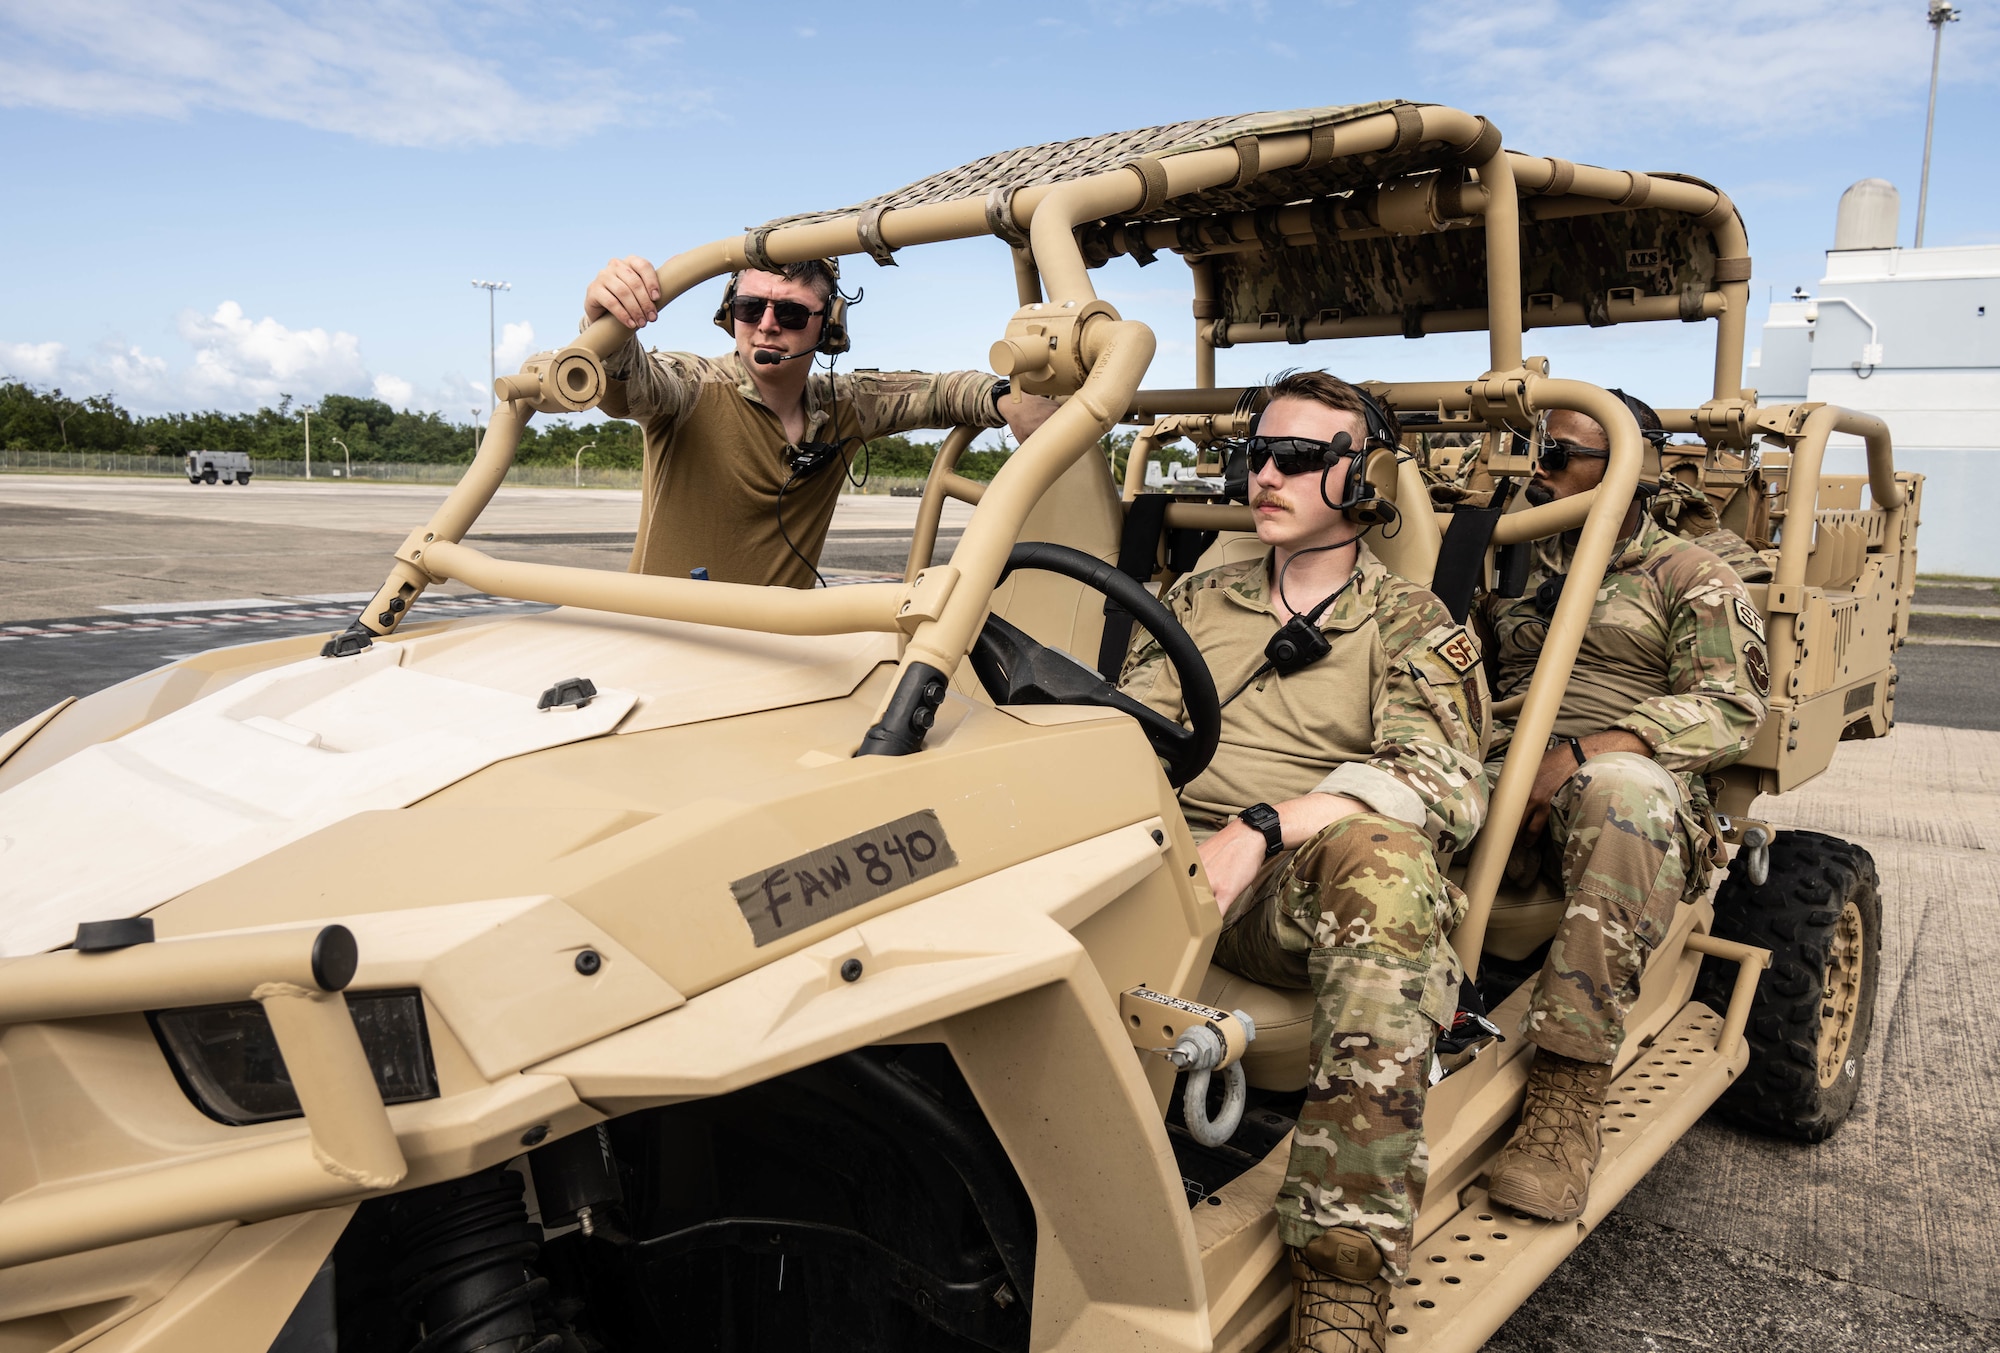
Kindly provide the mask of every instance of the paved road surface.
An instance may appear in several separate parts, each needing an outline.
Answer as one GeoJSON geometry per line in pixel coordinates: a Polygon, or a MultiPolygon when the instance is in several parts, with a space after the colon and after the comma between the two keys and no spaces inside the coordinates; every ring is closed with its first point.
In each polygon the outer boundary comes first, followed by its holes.
{"type": "Polygon", "coordinates": [[[1991,1016],[2000,986],[2000,733],[1903,724],[1884,740],[1844,744],[1828,773],[1792,794],[1759,800],[1757,813],[1780,825],[1817,830],[1858,842],[1873,853],[1882,883],[1884,927],[1875,1024],[1857,1110],[1832,1139],[1817,1145],[1779,1142],[1706,1119],[1676,1145],[1612,1216],[1488,1345],[1488,1353],[1664,1349],[1740,1350],[1749,1353],[2000,1350],[2000,1045],[1991,1016]]]}
{"type": "MultiPolygon", "coordinates": [[[[1698,1125],[1488,1346],[1489,1353],[1696,1349],[1749,1353],[2000,1350],[2000,1042],[1992,1012],[2000,1003],[2000,870],[1989,844],[2000,839],[2000,730],[1999,677],[2000,596],[1958,588],[1921,621],[1900,657],[1899,728],[1888,740],[1844,746],[1833,770],[1802,790],[1759,806],[1772,821],[1854,838],[1875,853],[1883,882],[1886,924],[1878,1013],[1861,1105],[1839,1135],[1817,1147],[1769,1141],[1711,1121],[1698,1125]]],[[[440,489],[399,486],[278,484],[204,489],[166,482],[0,475],[0,726],[190,652],[265,637],[336,629],[381,579],[394,546],[443,496],[440,489]]],[[[636,493],[507,489],[482,520],[474,542],[508,557],[615,569],[630,549],[636,493]]],[[[843,498],[825,563],[837,574],[901,572],[914,499],[843,498]]],[[[508,608],[448,587],[425,604],[436,612],[499,613],[508,608]]]]}
{"type": "MultiPolygon", "coordinates": [[[[443,487],[289,482],[196,487],[179,480],[0,475],[0,730],[71,695],[81,696],[190,653],[268,638],[338,630],[383,581],[396,546],[445,499],[443,487]]],[[[482,516],[469,542],[505,559],[619,570],[629,557],[639,501],[636,491],[506,488],[482,516]]],[[[821,564],[829,578],[903,573],[917,499],[853,494],[841,499],[821,564]]],[[[471,590],[451,583],[428,592],[419,614],[451,614],[471,590]]],[[[962,504],[948,502],[939,554],[949,552],[971,510],[962,504]]]]}
{"type": "MultiPolygon", "coordinates": [[[[446,497],[443,487],[288,481],[237,486],[193,486],[183,480],[0,474],[0,623],[81,616],[115,605],[242,599],[271,601],[373,590],[381,584],[396,548],[446,497]]],[[[503,558],[582,567],[621,568],[631,551],[638,509],[637,491],[506,488],[497,494],[467,541],[503,558]]],[[[852,494],[840,499],[823,563],[829,571],[902,572],[918,499],[852,494]]],[[[947,502],[940,544],[948,548],[970,515],[970,507],[947,502]]],[[[442,593],[466,591],[447,584],[442,593]]]]}

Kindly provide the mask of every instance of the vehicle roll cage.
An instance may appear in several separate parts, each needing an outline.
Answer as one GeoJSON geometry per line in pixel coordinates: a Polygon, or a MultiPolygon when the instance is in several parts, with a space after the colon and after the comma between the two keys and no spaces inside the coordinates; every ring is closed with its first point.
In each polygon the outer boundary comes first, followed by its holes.
{"type": "MultiPolygon", "coordinates": [[[[1240,343],[1485,329],[1489,369],[1472,380],[1370,384],[1389,409],[1435,413],[1452,430],[1525,429],[1555,408],[1585,413],[1608,430],[1611,460],[1598,490],[1505,515],[1493,538],[1500,545],[1581,528],[1570,573],[1592,584],[1564,589],[1466,880],[1471,907],[1453,942],[1475,973],[1489,911],[1596,594],[1640,475],[1642,438],[1625,404],[1596,385],[1549,377],[1545,360],[1523,358],[1523,333],[1532,326],[1666,319],[1716,322],[1713,398],[1698,408],[1661,411],[1666,429],[1741,448],[1774,427],[1797,438],[1789,485],[1795,501],[1814,502],[1826,437],[1835,430],[1865,437],[1876,505],[1901,512],[1887,430],[1877,419],[1825,407],[1783,423],[1787,410],[1760,410],[1740,386],[1751,267],[1742,222],[1725,194],[1692,179],[1589,167],[1507,151],[1490,121],[1449,107],[1397,103],[1238,118],[1104,139],[1113,158],[1059,163],[1071,143],[991,157],[1033,183],[987,187],[977,164],[851,210],[770,225],[681,252],[657,270],[662,306],[715,276],[819,257],[888,253],[911,246],[992,234],[1012,244],[1020,306],[990,354],[994,369],[1062,405],[983,486],[953,472],[971,429],[949,436],[927,486],[907,580],[809,591],[501,561],[461,542],[506,476],[532,412],[580,412],[596,406],[609,389],[605,363],[633,334],[608,315],[585,328],[574,344],[495,381],[500,402],[475,460],[430,520],[404,540],[387,581],[330,653],[351,652],[393,632],[428,585],[454,579],[498,596],[798,636],[870,630],[904,635],[898,684],[870,741],[914,751],[929,720],[891,729],[966,658],[1028,514],[1057,479],[1117,424],[1167,414],[1228,413],[1243,391],[1214,387],[1214,349],[1240,343]],[[1217,278],[1237,259],[1300,245],[1385,241],[1388,248],[1472,231],[1483,237],[1483,305],[1394,314],[1231,317],[1222,305],[1217,278]],[[1523,224],[1612,216],[1642,208],[1683,217],[1709,285],[1662,297],[1623,287],[1601,297],[1523,296],[1523,224]],[[1156,339],[1096,296],[1089,267],[1121,253],[1149,262],[1159,249],[1182,251],[1194,277],[1196,383],[1193,389],[1141,390],[1156,339]],[[947,564],[927,566],[944,496],[978,504],[947,564]],[[1348,186],[1298,203],[1293,193],[1312,183],[1348,186]]],[[[1250,530],[1246,509],[1192,504],[1170,510],[1169,524],[1250,530]]],[[[1801,584],[1810,532],[1786,532],[1776,585],[1801,584]]]]}

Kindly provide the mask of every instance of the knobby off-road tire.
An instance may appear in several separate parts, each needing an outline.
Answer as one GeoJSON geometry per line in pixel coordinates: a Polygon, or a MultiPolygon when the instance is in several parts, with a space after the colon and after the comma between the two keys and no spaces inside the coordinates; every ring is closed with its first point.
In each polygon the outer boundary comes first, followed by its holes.
{"type": "MultiPolygon", "coordinates": [[[[1774,1135],[1817,1143],[1831,1135],[1848,1116],[1856,1100],[1873,1017],[1879,961],[1881,910],[1877,872],[1868,851],[1838,838],[1808,831],[1781,831],[1769,846],[1769,873],[1763,886],[1751,885],[1742,853],[1734,860],[1716,897],[1714,935],[1771,950],[1772,966],[1762,975],[1745,1030],[1751,1056],[1746,1071],[1718,1100],[1717,1110],[1732,1121],[1774,1135]]],[[[1725,1009],[1735,974],[1734,966],[1712,962],[1703,965],[1696,996],[1718,1011],[1725,1009]]]]}

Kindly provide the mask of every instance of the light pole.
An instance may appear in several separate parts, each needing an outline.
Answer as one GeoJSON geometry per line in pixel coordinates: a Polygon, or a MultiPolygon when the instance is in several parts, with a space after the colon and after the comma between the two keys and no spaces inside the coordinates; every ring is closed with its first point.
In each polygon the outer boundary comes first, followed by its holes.
{"type": "Polygon", "coordinates": [[[497,397],[492,388],[497,377],[494,352],[496,344],[495,326],[494,293],[500,290],[511,290],[511,284],[504,281],[490,281],[475,279],[471,283],[474,287],[487,290],[489,297],[489,380],[488,384],[490,407],[497,407],[497,397]]]}
{"type": "Polygon", "coordinates": [[[581,487],[580,468],[581,457],[584,452],[594,447],[596,442],[592,441],[579,448],[575,457],[575,482],[577,487],[581,487]]]}
{"type": "Polygon", "coordinates": [[[305,408],[301,410],[304,423],[305,461],[305,476],[306,480],[311,480],[310,441],[310,408],[305,408]]]}
{"type": "Polygon", "coordinates": [[[346,468],[344,477],[351,481],[351,453],[343,440],[336,436],[330,439],[343,450],[346,468]]]}
{"type": "Polygon", "coordinates": [[[1962,15],[1949,0],[1930,0],[1927,22],[1934,28],[1934,46],[1918,211],[1916,221],[1914,247],[1923,248],[1926,219],[1928,189],[1943,27],[1945,23],[1958,21],[1962,15]]]}
{"type": "Polygon", "coordinates": [[[481,411],[475,407],[470,410],[474,434],[474,440],[475,458],[479,452],[482,444],[481,427],[479,420],[481,411]]]}

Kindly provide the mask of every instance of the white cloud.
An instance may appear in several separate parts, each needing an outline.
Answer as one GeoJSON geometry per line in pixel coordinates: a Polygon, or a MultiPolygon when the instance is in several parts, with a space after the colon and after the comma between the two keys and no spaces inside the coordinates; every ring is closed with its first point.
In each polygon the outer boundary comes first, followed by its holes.
{"type": "Polygon", "coordinates": [[[0,376],[32,384],[54,386],[80,397],[88,394],[115,393],[122,399],[136,398],[142,404],[154,405],[168,398],[171,387],[167,362],[123,341],[108,340],[87,357],[77,358],[62,342],[0,343],[0,376]]]}
{"type": "Polygon", "coordinates": [[[294,329],[269,316],[253,321],[236,301],[223,301],[210,313],[183,312],[176,327],[191,351],[189,361],[177,364],[121,339],[110,339],[84,355],[70,352],[62,342],[0,342],[0,374],[33,383],[58,385],[75,394],[106,393],[141,411],[210,407],[236,411],[276,405],[285,394],[309,403],[327,393],[373,394],[399,407],[420,401],[412,383],[390,374],[373,374],[367,369],[355,334],[315,327],[294,329]]]}
{"type": "MultiPolygon", "coordinates": [[[[418,5],[371,0],[283,5],[273,0],[80,0],[63,4],[0,0],[0,105],[40,107],[90,115],[184,118],[201,111],[245,113],[400,146],[566,141],[662,108],[695,114],[708,105],[705,91],[681,89],[665,94],[621,88],[614,73],[551,60],[536,45],[516,66],[535,75],[538,86],[514,78],[496,56],[470,49],[479,41],[506,39],[524,20],[515,5],[435,0],[418,5]]],[[[671,46],[672,34],[649,34],[656,46],[671,46]]],[[[555,21],[539,12],[528,23],[555,21]]]]}
{"type": "Polygon", "coordinates": [[[534,351],[535,333],[531,323],[523,321],[504,325],[500,340],[494,349],[495,365],[500,372],[511,372],[517,369],[522,360],[534,351]]]}
{"type": "Polygon", "coordinates": [[[107,344],[99,352],[94,366],[97,376],[110,388],[136,394],[146,398],[154,398],[165,394],[170,387],[168,365],[165,359],[145,353],[137,345],[107,344]]]}
{"type": "Polygon", "coordinates": [[[366,390],[371,384],[354,334],[317,328],[292,330],[269,316],[252,322],[235,301],[223,301],[209,317],[186,311],[179,320],[180,334],[194,350],[194,366],[184,379],[195,397],[240,406],[275,404],[285,392],[366,390]]]}
{"type": "Polygon", "coordinates": [[[58,379],[66,349],[64,344],[52,341],[40,343],[0,343],[0,375],[24,382],[46,383],[58,379]]]}
{"type": "MultiPolygon", "coordinates": [[[[1912,0],[1610,0],[1593,3],[1535,0],[1500,8],[1480,0],[1434,0],[1413,12],[1413,46],[1423,56],[1443,59],[1456,90],[1451,102],[1495,116],[1511,144],[1531,151],[1544,138],[1573,145],[1579,129],[1607,144],[1628,131],[1671,122],[1759,138],[1785,133],[1814,136],[1879,115],[1883,107],[1920,97],[1929,75],[1930,33],[1912,0]]],[[[1976,68],[1983,35],[1954,35],[1960,69],[1976,68]]]]}
{"type": "Polygon", "coordinates": [[[372,386],[375,397],[400,410],[407,409],[415,398],[415,387],[410,381],[387,373],[381,373],[374,376],[372,386]]]}

